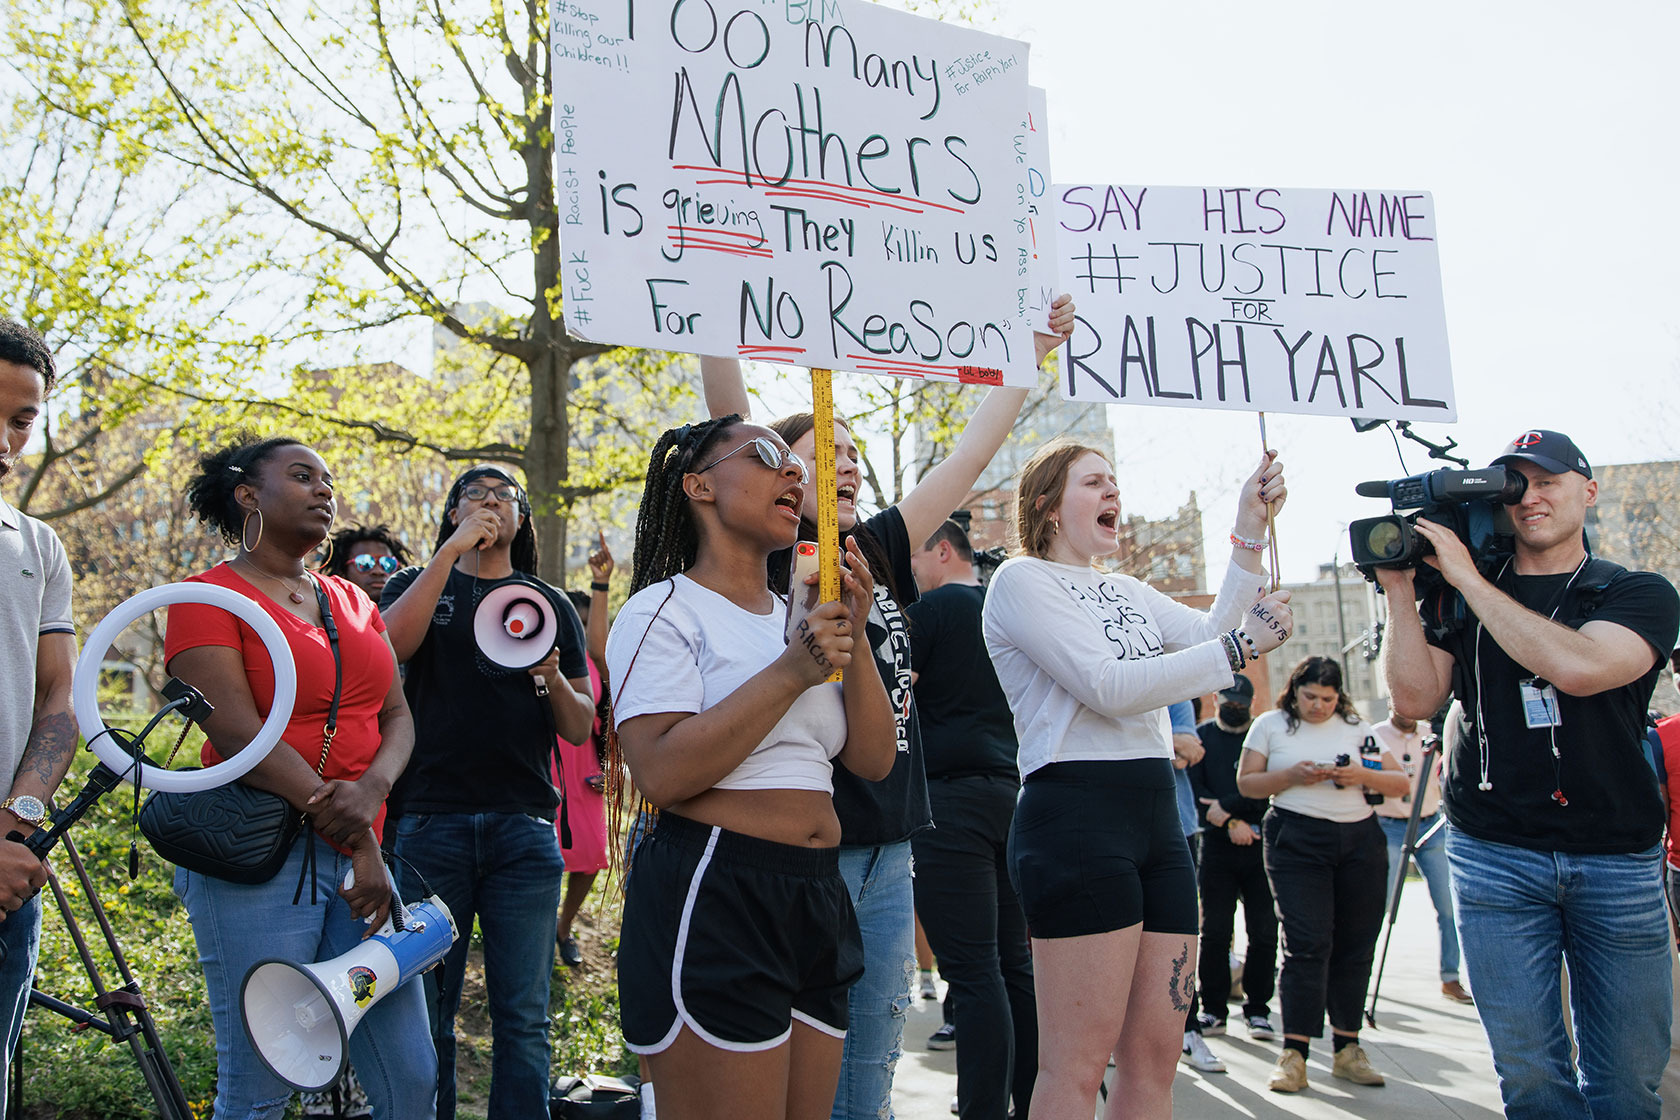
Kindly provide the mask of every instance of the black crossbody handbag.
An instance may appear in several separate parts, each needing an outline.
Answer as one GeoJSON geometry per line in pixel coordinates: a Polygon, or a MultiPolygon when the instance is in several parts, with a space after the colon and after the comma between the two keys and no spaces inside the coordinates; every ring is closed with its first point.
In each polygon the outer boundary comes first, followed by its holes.
{"type": "MultiPolygon", "coordinates": [[[[307,819],[281,797],[235,780],[215,788],[187,793],[154,791],[146,800],[139,815],[139,827],[158,855],[189,871],[240,884],[253,885],[270,881],[284,864],[307,819]]],[[[318,580],[311,579],[335,664],[335,686],[323,733],[321,754],[315,772],[322,775],[336,731],[343,676],[338,630],[327,597],[318,580]]]]}

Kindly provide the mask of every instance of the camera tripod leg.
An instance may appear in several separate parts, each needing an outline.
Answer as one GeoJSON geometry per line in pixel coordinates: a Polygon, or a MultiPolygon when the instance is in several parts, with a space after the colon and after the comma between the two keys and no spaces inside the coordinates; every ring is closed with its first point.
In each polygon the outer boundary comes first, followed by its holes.
{"type": "MultiPolygon", "coordinates": [[[[1422,808],[1431,776],[1441,749],[1440,738],[1430,735],[1424,739],[1424,754],[1420,764],[1420,775],[1403,840],[1398,868],[1391,869],[1392,879],[1387,909],[1386,924],[1380,956],[1372,978],[1372,984],[1364,1017],[1369,1026],[1376,1028],[1375,1014],[1383,974],[1404,888],[1405,869],[1422,843],[1418,836],[1422,808]]],[[[1436,828],[1440,827],[1438,822],[1427,835],[1433,835],[1436,828]]]]}
{"type": "MultiPolygon", "coordinates": [[[[191,1120],[192,1112],[163,1046],[141,990],[132,973],[94,885],[67,834],[60,839],[123,982],[120,989],[109,990],[55,871],[49,870],[49,884],[60,913],[94,991],[96,1012],[74,1007],[38,991],[32,993],[31,1002],[63,1016],[83,1029],[92,1027],[128,1044],[163,1120],[191,1120]]],[[[19,1077],[12,1107],[21,1111],[21,1081],[19,1077]]]]}

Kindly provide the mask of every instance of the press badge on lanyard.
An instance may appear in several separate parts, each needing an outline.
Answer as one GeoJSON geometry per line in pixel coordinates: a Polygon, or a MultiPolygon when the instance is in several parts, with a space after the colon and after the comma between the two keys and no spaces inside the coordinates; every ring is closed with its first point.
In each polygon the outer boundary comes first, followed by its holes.
{"type": "Polygon", "coordinates": [[[1536,678],[1519,681],[1519,691],[1527,727],[1531,729],[1555,728],[1562,725],[1556,692],[1553,686],[1536,678]]]}

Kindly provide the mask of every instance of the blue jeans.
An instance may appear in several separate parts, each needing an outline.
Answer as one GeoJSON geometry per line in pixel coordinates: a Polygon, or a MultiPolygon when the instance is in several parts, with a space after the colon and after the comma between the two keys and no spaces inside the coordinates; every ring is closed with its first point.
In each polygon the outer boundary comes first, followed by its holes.
{"type": "MultiPolygon", "coordinates": [[[[315,902],[306,883],[297,905],[292,903],[309,841],[300,838],[282,869],[265,884],[241,885],[176,868],[173,888],[186,907],[193,928],[215,1030],[218,1065],[214,1120],[280,1120],[293,1092],[261,1063],[245,1034],[239,992],[248,969],[268,957],[310,963],[338,956],[357,946],[367,928],[337,893],[351,860],[316,838],[315,902]]],[[[374,1003],[350,1037],[349,1055],[378,1120],[406,1120],[434,1116],[435,1055],[424,1025],[424,997],[419,983],[407,983],[374,1003]]]]}
{"type": "Polygon", "coordinates": [[[1669,1055],[1671,1017],[1670,939],[1661,879],[1662,847],[1630,855],[1584,855],[1530,850],[1478,840],[1455,830],[1447,840],[1461,941],[1479,1015],[1489,1038],[1507,1115],[1515,1120],[1657,1120],[1662,1110],[1657,1088],[1669,1055]],[[1578,1051],[1578,1070],[1572,1067],[1562,1011],[1561,970],[1567,962],[1570,978],[1570,1003],[1578,1051]]]}
{"type": "Polygon", "coordinates": [[[399,865],[406,896],[422,895],[416,870],[449,907],[462,935],[440,967],[427,974],[425,993],[438,1060],[438,1120],[454,1120],[456,1101],[456,1045],[454,1023],[459,1008],[471,931],[476,917],[482,933],[485,978],[492,1029],[489,1120],[522,1120],[547,1116],[550,1073],[549,1003],[557,914],[562,892],[564,870],[554,824],[522,813],[408,814],[399,819],[396,853],[415,868],[399,865]]]}
{"type": "MultiPolygon", "coordinates": [[[[1439,937],[1439,976],[1443,983],[1459,980],[1460,949],[1453,909],[1453,900],[1446,848],[1447,826],[1443,820],[1442,827],[1413,853],[1413,859],[1424,878],[1437,918],[1439,937]]],[[[1379,817],[1379,822],[1387,838],[1390,874],[1389,891],[1392,897],[1394,882],[1405,873],[1401,858],[1407,819],[1379,817]]],[[[1439,813],[1420,818],[1418,835],[1422,836],[1441,817],[1439,813]]]]}
{"type": "Polygon", "coordinates": [[[910,841],[883,846],[839,849],[840,871],[851,894],[863,942],[865,970],[862,978],[849,993],[849,1024],[832,1120],[892,1120],[891,1092],[895,1067],[902,1052],[902,1037],[916,972],[910,841]]]}
{"type": "Polygon", "coordinates": [[[0,945],[4,946],[6,957],[0,968],[0,1006],[3,1010],[4,1053],[0,1053],[0,1120],[6,1116],[6,1097],[10,1082],[9,1062],[20,1037],[38,955],[41,924],[40,898],[38,894],[0,922],[0,945]]]}

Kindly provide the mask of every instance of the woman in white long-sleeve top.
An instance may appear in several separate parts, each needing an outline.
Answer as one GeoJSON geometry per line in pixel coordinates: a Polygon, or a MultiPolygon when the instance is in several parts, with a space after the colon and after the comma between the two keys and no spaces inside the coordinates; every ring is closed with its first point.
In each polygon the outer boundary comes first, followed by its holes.
{"type": "Polygon", "coordinates": [[[1269,452],[1242,488],[1229,570],[1212,607],[1205,613],[1183,606],[1132,577],[1096,571],[1094,561],[1117,551],[1120,512],[1114,468],[1100,450],[1059,440],[1039,450],[1023,469],[1017,490],[1015,521],[1020,553],[1000,567],[991,583],[984,612],[985,640],[1014,714],[1024,783],[1011,834],[1011,869],[1031,933],[1040,1027],[1040,1071],[1032,1107],[1035,1120],[1083,1120],[1090,1115],[1109,1055],[1114,1054],[1125,1093],[1109,1101],[1109,1117],[1171,1116],[1171,1083],[1193,990],[1198,922],[1193,869],[1176,808],[1166,705],[1227,686],[1234,670],[1282,643],[1293,624],[1284,591],[1265,596],[1261,562],[1269,503],[1274,513],[1286,495],[1280,466],[1269,452]]]}

